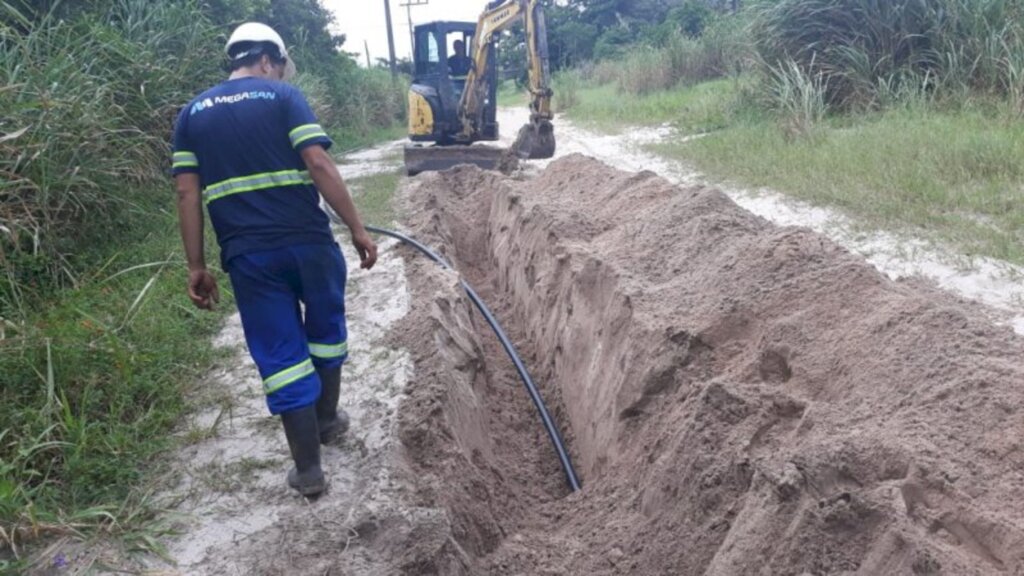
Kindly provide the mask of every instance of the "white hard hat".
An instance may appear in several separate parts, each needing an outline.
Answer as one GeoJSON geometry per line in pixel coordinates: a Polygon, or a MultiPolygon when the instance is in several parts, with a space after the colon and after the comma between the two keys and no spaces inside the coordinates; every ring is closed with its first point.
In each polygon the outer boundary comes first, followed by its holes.
{"type": "MultiPolygon", "coordinates": [[[[256,22],[248,22],[240,25],[233,31],[225,47],[225,51],[230,55],[232,47],[236,44],[242,42],[265,42],[274,44],[278,49],[282,57],[286,59],[286,64],[284,74],[284,80],[289,80],[295,75],[296,69],[294,62],[289,56],[287,49],[280,35],[268,25],[256,22]]],[[[235,58],[247,56],[248,52],[236,54],[235,58]]]]}

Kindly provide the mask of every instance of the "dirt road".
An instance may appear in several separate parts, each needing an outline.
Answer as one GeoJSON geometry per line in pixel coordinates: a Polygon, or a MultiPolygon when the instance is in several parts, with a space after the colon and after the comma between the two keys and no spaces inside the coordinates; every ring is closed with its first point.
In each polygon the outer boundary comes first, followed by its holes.
{"type": "MultiPolygon", "coordinates": [[[[173,489],[182,535],[167,541],[169,562],[148,561],[148,567],[166,574],[563,574],[585,565],[598,573],[636,573],[631,560],[653,569],[683,566],[664,544],[648,549],[622,532],[633,527],[640,535],[686,529],[715,541],[692,546],[713,555],[740,537],[727,526],[747,514],[746,530],[782,530],[774,521],[755,521],[766,509],[738,507],[736,498],[760,498],[794,489],[790,502],[801,510],[825,500],[840,524],[866,510],[891,510],[882,501],[903,490],[902,506],[917,509],[947,539],[977,551],[980,534],[999,534],[1002,543],[977,553],[1006,567],[1016,560],[1006,551],[1017,534],[982,512],[964,512],[956,495],[931,479],[939,471],[893,447],[900,474],[889,479],[866,435],[840,457],[842,429],[821,424],[833,409],[807,390],[824,369],[799,360],[801,353],[824,359],[838,350],[806,351],[806,334],[793,341],[786,324],[753,327],[756,315],[738,296],[732,312],[674,320],[692,327],[685,337],[662,333],[642,323],[656,353],[629,359],[644,376],[623,389],[625,379],[581,389],[569,373],[593,373],[616,347],[612,341],[626,336],[624,296],[642,309],[642,290],[621,292],[598,268],[615,264],[613,245],[594,255],[590,280],[610,282],[583,299],[595,321],[556,338],[538,302],[561,306],[529,295],[570,289],[552,281],[553,266],[517,225],[518,215],[497,226],[498,200],[470,195],[483,181],[496,190],[505,185],[496,177],[462,174],[446,180],[428,176],[406,187],[407,223],[457,261],[504,320],[538,376],[588,481],[609,478],[586,496],[568,497],[531,407],[499,350],[461,298],[453,279],[385,242],[378,270],[350,275],[349,300],[352,358],[343,378],[342,402],[353,415],[353,431],[343,446],[327,448],[323,457],[332,483],[328,494],[312,504],[290,494],[282,485],[288,457],[279,422],[267,416],[236,317],[230,320],[216,343],[229,353],[208,384],[209,396],[196,401],[206,407],[183,432],[191,443],[176,456],[182,474],[173,489]],[[673,506],[684,497],[717,510],[728,500],[734,511],[691,527],[652,520],[652,509],[673,506]],[[702,441],[715,442],[732,460],[677,461],[667,450],[702,441]],[[658,407],[677,392],[679,407],[698,401],[744,423],[733,432],[708,411],[658,407]],[[809,427],[816,427],[829,449],[803,460],[794,456],[809,427]],[[569,349],[583,331],[603,335],[588,361],[569,349]],[[685,496],[669,478],[693,475],[690,481],[724,488],[685,496]],[[436,201],[477,206],[467,211],[430,208],[414,199],[432,194],[436,201]],[[702,358],[702,346],[734,350],[718,359],[702,358]],[[805,480],[824,482],[816,498],[804,498],[805,480]],[[579,535],[557,527],[579,505],[584,512],[566,524],[579,535]],[[524,247],[506,252],[493,243],[505,238],[524,247]],[[647,470],[641,493],[641,479],[628,479],[625,469],[647,470]],[[616,517],[615,500],[639,507],[616,517]],[[675,420],[686,423],[689,436],[670,433],[675,420]],[[722,446],[754,444],[756,455],[722,446]],[[712,436],[692,436],[704,426],[712,436]]],[[[1024,332],[1024,293],[1018,269],[983,260],[962,271],[952,256],[889,234],[862,235],[832,212],[788,201],[772,192],[725,191],[738,205],[777,224],[808,226],[864,257],[889,277],[919,274],[964,297],[987,304],[967,311],[972,331],[983,314],[1024,332]]],[[[557,129],[560,157],[578,151],[630,172],[651,170],[680,185],[701,184],[701,178],[685,167],[643,152],[641,145],[674,136],[669,128],[636,130],[622,137],[599,136],[560,120],[557,129]]],[[[960,557],[908,532],[904,540],[924,543],[902,556],[865,544],[829,565],[839,569],[860,551],[928,568],[931,562],[959,567],[960,557]]],[[[351,179],[398,165],[393,144],[348,157],[341,169],[351,179]]],[[[555,228],[536,227],[534,235],[578,228],[579,223],[557,220],[558,194],[540,194],[545,200],[529,204],[555,228]]],[[[800,265],[811,241],[796,233],[793,247],[780,238],[781,266],[800,265]]],[[[914,419],[874,420],[861,411],[849,426],[866,434],[876,425],[912,427],[914,419]]],[[[755,557],[726,554],[693,573],[730,574],[730,563],[755,557]]],[[[628,196],[652,176],[624,177],[607,173],[628,196]]],[[[658,232],[679,251],[698,249],[676,229],[658,232]]],[[[504,110],[499,118],[507,136],[522,122],[523,110],[504,110]]],[[[614,226],[595,217],[598,206],[567,212],[595,226],[614,226]]],[[[573,162],[559,166],[574,173],[598,168],[573,162]]],[[[662,273],[652,269],[622,269],[626,277],[662,273]]],[[[988,443],[997,454],[1013,455],[1017,447],[988,443]]],[[[528,166],[527,180],[550,163],[528,166]]],[[[598,372],[622,375],[621,370],[608,365],[598,372]]],[[[572,260],[574,244],[558,244],[572,260]]],[[[789,516],[796,531],[806,517],[789,516]]],[[[832,255],[833,249],[819,246],[810,252],[832,255]]],[[[868,351],[842,350],[848,359],[868,351]]]]}

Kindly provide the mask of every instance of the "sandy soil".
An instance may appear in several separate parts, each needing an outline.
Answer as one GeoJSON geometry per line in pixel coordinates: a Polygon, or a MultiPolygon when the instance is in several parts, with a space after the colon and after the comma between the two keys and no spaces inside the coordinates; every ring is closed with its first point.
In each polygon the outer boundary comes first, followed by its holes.
{"type": "Polygon", "coordinates": [[[509,432],[538,426],[532,414],[505,410],[507,388],[489,374],[497,359],[450,278],[411,274],[414,306],[401,325],[419,375],[401,409],[400,432],[426,504],[449,511],[454,544],[408,574],[1020,574],[1024,572],[1024,469],[1020,454],[1024,429],[1024,340],[990,322],[983,307],[916,280],[893,282],[859,257],[811,230],[774,225],[738,206],[718,190],[700,186],[679,188],[651,173],[625,173],[579,155],[558,160],[534,178],[518,181],[468,168],[420,177],[406,192],[412,229],[500,297],[500,317],[525,352],[572,446],[586,488],[570,496],[542,479],[560,476],[549,446],[537,440],[548,461],[536,461],[536,450],[501,450],[509,432]]]}
{"type": "MultiPolygon", "coordinates": [[[[994,321],[1014,327],[1017,333],[1024,335],[1024,268],[993,259],[977,257],[971,259],[914,238],[880,231],[866,232],[848,218],[834,211],[791,199],[771,190],[749,190],[726,186],[718,186],[735,202],[751,212],[782,226],[806,226],[824,235],[863,257],[892,279],[919,276],[933,281],[942,287],[991,307],[994,321]]],[[[569,154],[580,153],[597,158],[619,169],[635,172],[650,170],[679,185],[708,184],[705,178],[690,167],[643,150],[643,146],[671,138],[697,138],[701,135],[681,136],[668,126],[632,129],[620,136],[595,134],[561,118],[556,121],[557,159],[569,154]]],[[[515,133],[508,128],[521,125],[529,117],[525,109],[501,109],[498,117],[508,144],[515,133]]],[[[545,167],[549,161],[529,162],[527,171],[545,167]]]]}

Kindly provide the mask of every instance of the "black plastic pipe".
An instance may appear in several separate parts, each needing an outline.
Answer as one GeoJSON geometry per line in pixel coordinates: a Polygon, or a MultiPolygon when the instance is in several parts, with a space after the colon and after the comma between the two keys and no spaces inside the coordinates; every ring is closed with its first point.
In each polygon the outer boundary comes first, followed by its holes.
{"type": "MultiPolygon", "coordinates": [[[[581,485],[557,427],[554,423],[538,390],[511,342],[491,312],[470,285],[460,277],[460,285],[491,327],[511,359],[539,414],[543,424],[554,447],[570,487],[573,492],[580,490],[581,485]]],[[[455,269],[439,255],[426,246],[405,234],[372,226],[365,226],[368,231],[394,238],[413,247],[444,268],[450,270],[455,269]]]]}

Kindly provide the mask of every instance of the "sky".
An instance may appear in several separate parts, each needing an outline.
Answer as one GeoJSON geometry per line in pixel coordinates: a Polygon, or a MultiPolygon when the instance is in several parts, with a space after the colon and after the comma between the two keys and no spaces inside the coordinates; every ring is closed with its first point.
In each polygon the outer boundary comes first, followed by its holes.
{"type": "MultiPolygon", "coordinates": [[[[322,5],[334,12],[336,20],[335,32],[346,34],[347,39],[343,49],[347,52],[359,52],[359,63],[365,67],[364,40],[369,46],[370,55],[374,62],[379,58],[388,58],[387,30],[385,20],[384,0],[321,0],[322,5]]],[[[455,20],[475,22],[487,4],[487,0],[411,0],[414,4],[421,1],[427,4],[411,7],[413,25],[439,20],[455,20]]],[[[410,56],[409,10],[401,6],[410,0],[386,0],[390,2],[394,29],[396,56],[400,58],[410,56]]]]}

